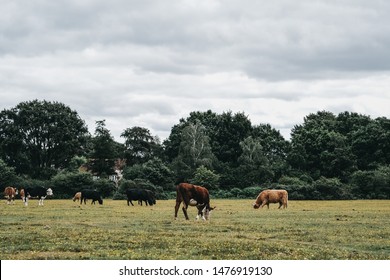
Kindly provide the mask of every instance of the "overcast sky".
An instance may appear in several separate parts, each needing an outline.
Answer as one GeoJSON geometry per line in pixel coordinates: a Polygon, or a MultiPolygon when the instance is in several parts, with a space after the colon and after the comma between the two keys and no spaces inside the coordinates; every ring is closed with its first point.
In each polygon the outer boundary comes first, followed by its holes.
{"type": "Polygon", "coordinates": [[[381,116],[390,117],[390,1],[380,0],[349,0],[319,1],[311,0],[239,1],[195,0],[191,1],[67,0],[0,0],[0,110],[15,107],[18,103],[35,99],[61,102],[78,112],[93,134],[96,121],[105,119],[107,127],[118,142],[123,142],[120,136],[124,129],[135,126],[145,127],[163,140],[168,136],[173,125],[193,111],[244,112],[254,124],[269,123],[288,140],[292,126],[302,123],[305,116],[324,109],[335,113],[350,111],[376,117],[381,116]]]}

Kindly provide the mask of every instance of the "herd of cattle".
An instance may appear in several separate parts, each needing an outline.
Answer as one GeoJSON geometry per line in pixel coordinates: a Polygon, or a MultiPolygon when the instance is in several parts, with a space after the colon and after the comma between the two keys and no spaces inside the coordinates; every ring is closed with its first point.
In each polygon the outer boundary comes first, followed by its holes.
{"type": "MultiPolygon", "coordinates": [[[[174,218],[177,218],[178,211],[182,202],[183,204],[182,210],[186,219],[189,220],[187,212],[188,206],[193,206],[197,208],[198,212],[196,219],[202,218],[204,220],[208,220],[211,212],[215,207],[210,207],[210,199],[208,190],[204,187],[199,186],[187,183],[179,183],[176,188],[176,201],[174,218]]],[[[43,206],[44,199],[48,196],[52,196],[53,192],[51,188],[37,187],[30,187],[18,190],[17,188],[11,187],[6,187],[4,191],[4,195],[7,200],[7,204],[15,204],[15,197],[19,194],[26,207],[30,198],[39,198],[38,206],[43,206]]],[[[279,203],[279,209],[282,207],[287,209],[288,199],[288,194],[286,190],[263,190],[257,197],[253,205],[254,209],[263,208],[266,204],[269,209],[269,203],[279,203]]],[[[143,201],[147,205],[151,206],[156,204],[155,194],[151,190],[137,189],[129,189],[126,191],[127,201],[127,205],[135,206],[131,201],[137,201],[142,206],[143,201]]],[[[76,193],[73,199],[74,203],[77,200],[85,204],[87,199],[91,199],[92,200],[91,204],[95,204],[97,200],[99,204],[103,204],[103,199],[99,192],[95,190],[83,190],[76,193]]]]}

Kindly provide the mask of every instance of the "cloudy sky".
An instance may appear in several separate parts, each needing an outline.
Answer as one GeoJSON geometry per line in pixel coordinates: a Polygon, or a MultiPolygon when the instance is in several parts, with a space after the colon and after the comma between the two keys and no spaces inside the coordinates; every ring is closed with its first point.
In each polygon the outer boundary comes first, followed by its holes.
{"type": "Polygon", "coordinates": [[[390,117],[390,1],[378,0],[297,0],[253,1],[245,0],[184,0],[180,1],[122,0],[103,1],[99,0],[1,0],[0,26],[0,109],[11,108],[21,102],[35,99],[62,102],[78,112],[93,134],[96,121],[104,119],[115,140],[123,142],[120,136],[124,129],[135,126],[145,127],[163,140],[169,135],[171,127],[194,111],[244,112],[254,124],[269,123],[288,139],[293,125],[302,123],[306,115],[322,110],[335,112],[351,111],[375,117],[381,116],[390,117]]]}

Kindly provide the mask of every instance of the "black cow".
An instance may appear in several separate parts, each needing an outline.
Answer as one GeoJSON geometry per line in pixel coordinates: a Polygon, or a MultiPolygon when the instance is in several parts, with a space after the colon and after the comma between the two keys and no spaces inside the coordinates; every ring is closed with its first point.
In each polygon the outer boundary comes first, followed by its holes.
{"type": "Polygon", "coordinates": [[[22,197],[24,201],[25,206],[28,206],[28,199],[31,198],[39,198],[39,202],[38,204],[39,206],[43,206],[43,202],[46,197],[49,196],[53,195],[53,192],[51,188],[45,189],[47,188],[41,187],[28,187],[24,189],[24,197],[22,197]]]}
{"type": "Polygon", "coordinates": [[[81,193],[80,204],[82,204],[83,200],[85,205],[87,199],[92,199],[92,200],[91,204],[95,204],[95,201],[98,201],[101,206],[103,204],[103,200],[99,192],[95,190],[82,190],[81,193]]]}
{"type": "Polygon", "coordinates": [[[149,190],[139,189],[129,189],[126,191],[127,199],[127,204],[129,207],[130,203],[133,207],[135,205],[131,202],[134,200],[139,201],[141,204],[142,206],[142,201],[145,201],[145,204],[148,205],[152,206],[157,203],[156,202],[155,196],[153,192],[149,190]]]}

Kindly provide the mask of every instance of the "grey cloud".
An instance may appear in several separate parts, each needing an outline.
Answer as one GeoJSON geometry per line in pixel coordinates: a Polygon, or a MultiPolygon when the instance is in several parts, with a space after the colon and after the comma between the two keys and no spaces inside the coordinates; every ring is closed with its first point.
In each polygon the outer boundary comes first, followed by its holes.
{"type": "Polygon", "coordinates": [[[197,71],[212,72],[239,70],[259,79],[269,79],[320,78],[332,72],[360,71],[363,67],[369,71],[381,71],[390,69],[390,58],[386,51],[389,47],[387,10],[390,6],[382,1],[372,1],[368,4],[362,1],[314,1],[282,1],[277,3],[266,1],[210,1],[204,2],[176,1],[113,1],[109,3],[102,1],[41,1],[37,4],[30,2],[22,6],[20,1],[5,6],[4,13],[8,15],[2,22],[0,50],[2,54],[34,55],[50,52],[67,51],[79,52],[91,46],[99,46],[103,49],[109,49],[113,46],[134,52],[133,56],[125,56],[123,60],[137,68],[152,72],[193,73],[197,71]],[[137,52],[142,54],[137,60],[137,52]]]}
{"type": "MultiPolygon", "coordinates": [[[[108,119],[118,133],[126,127],[139,124],[152,127],[157,131],[167,130],[190,111],[211,109],[218,112],[229,110],[245,112],[261,123],[269,121],[285,130],[288,125],[282,119],[303,119],[304,114],[327,108],[337,110],[359,108],[359,105],[347,106],[355,101],[367,103],[371,93],[383,104],[389,91],[390,54],[389,19],[390,2],[377,0],[369,1],[356,0],[330,1],[252,1],[248,0],[232,1],[156,1],[148,0],[130,1],[124,0],[102,1],[91,0],[81,1],[26,1],[2,1],[2,14],[0,18],[0,92],[3,106],[15,106],[18,102],[37,98],[64,102],[79,112],[93,126],[94,120],[108,119]]],[[[379,107],[371,104],[362,107],[368,112],[379,107]]]]}

